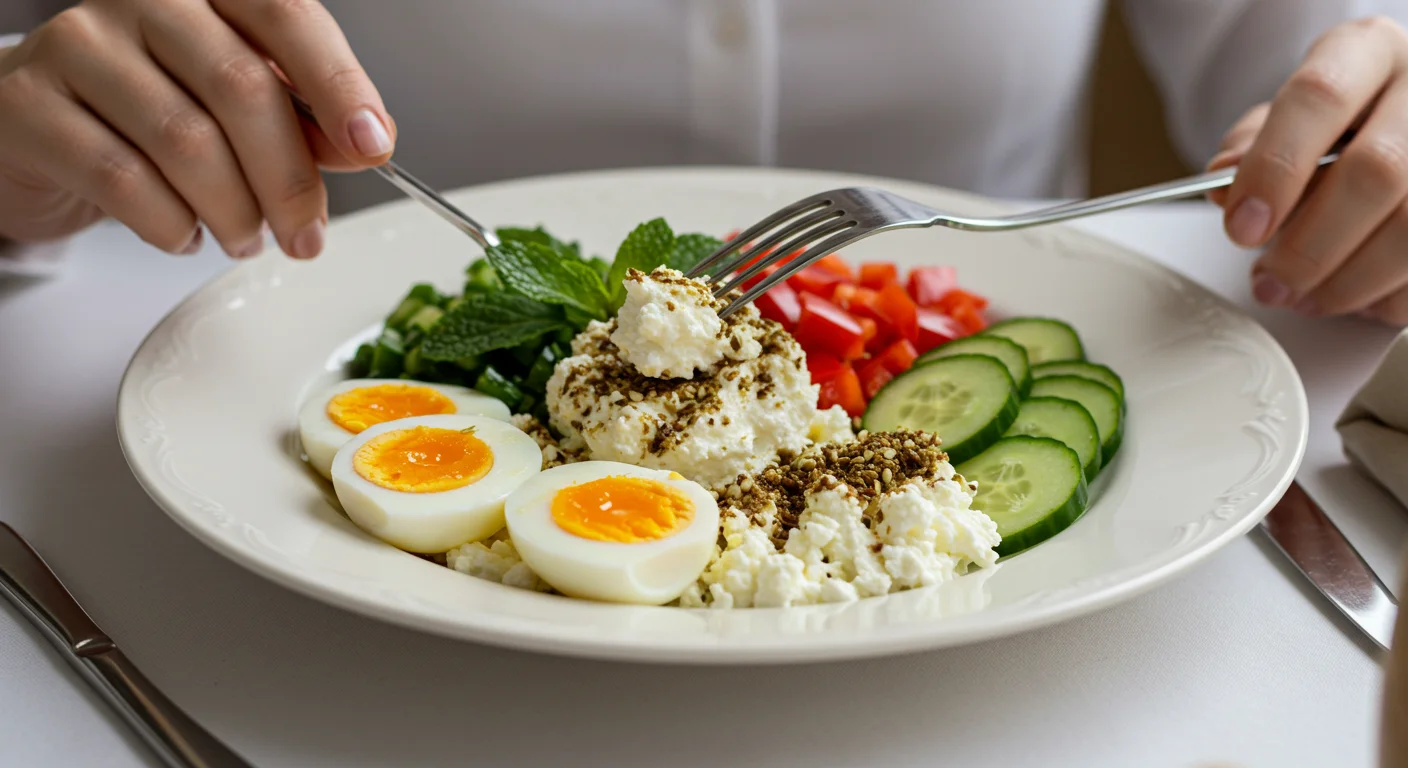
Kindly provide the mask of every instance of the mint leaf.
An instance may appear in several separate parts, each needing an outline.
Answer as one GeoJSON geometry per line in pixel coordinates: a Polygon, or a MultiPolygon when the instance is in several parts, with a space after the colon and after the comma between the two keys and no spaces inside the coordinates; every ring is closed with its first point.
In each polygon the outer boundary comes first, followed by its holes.
{"type": "Polygon", "coordinates": [[[666,265],[681,272],[687,272],[700,262],[723,246],[723,241],[710,235],[699,233],[689,233],[678,236],[666,265]]]}
{"type": "Polygon", "coordinates": [[[611,297],[611,306],[614,311],[624,302],[625,292],[623,281],[629,268],[634,268],[647,273],[668,262],[675,245],[675,235],[663,218],[657,218],[637,226],[622,243],[618,250],[606,279],[606,285],[611,297]]]}
{"type": "Polygon", "coordinates": [[[426,336],[419,349],[424,359],[434,361],[452,361],[497,349],[512,347],[537,339],[544,334],[568,328],[560,307],[547,305],[527,297],[505,292],[470,295],[443,316],[426,336]]]}
{"type": "Polygon", "coordinates": [[[567,243],[557,239],[546,231],[542,226],[531,229],[510,227],[497,229],[496,233],[502,242],[538,243],[547,247],[560,255],[581,259],[582,257],[579,243],[575,242],[567,243]]]}
{"type": "Polygon", "coordinates": [[[602,320],[607,319],[608,297],[600,278],[594,269],[584,262],[563,257],[548,246],[538,242],[509,240],[496,247],[486,248],[486,255],[501,279],[512,289],[528,297],[543,303],[573,307],[602,320]]]}

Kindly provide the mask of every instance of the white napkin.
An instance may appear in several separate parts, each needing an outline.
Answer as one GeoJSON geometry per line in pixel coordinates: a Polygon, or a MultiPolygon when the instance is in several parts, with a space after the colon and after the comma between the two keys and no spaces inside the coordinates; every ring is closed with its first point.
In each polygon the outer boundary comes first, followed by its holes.
{"type": "Polygon", "coordinates": [[[0,238],[0,277],[11,275],[27,277],[43,277],[55,274],[65,266],[66,262],[64,256],[68,249],[68,239],[36,244],[22,244],[10,242],[0,238]]]}
{"type": "Polygon", "coordinates": [[[1351,401],[1336,423],[1346,456],[1366,473],[1380,483],[1404,505],[1408,507],[1408,329],[1391,344],[1375,371],[1351,401]]]}

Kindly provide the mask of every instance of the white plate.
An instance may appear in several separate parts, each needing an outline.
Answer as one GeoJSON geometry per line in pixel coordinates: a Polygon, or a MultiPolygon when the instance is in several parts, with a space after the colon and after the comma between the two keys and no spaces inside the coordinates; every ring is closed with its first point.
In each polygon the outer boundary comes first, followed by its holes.
{"type": "MultiPolygon", "coordinates": [[[[871,238],[847,249],[846,258],[955,264],[963,285],[991,297],[995,314],[1046,314],[1068,320],[1081,332],[1091,358],[1111,365],[1127,383],[1129,415],[1123,449],[1097,481],[1092,508],[1068,530],[1027,552],[950,584],[841,605],[723,611],[602,605],[522,591],[478,580],[393,549],[364,534],[330,505],[331,491],[299,461],[294,415],[305,392],[327,380],[415,280],[457,289],[467,262],[479,253],[467,238],[412,202],[397,202],[339,220],[329,227],[327,253],[309,264],[270,254],[237,267],[196,292],[159,324],[134,357],[122,385],[118,413],[120,439],[136,476],[159,504],[196,538],[255,572],[314,598],[376,618],[457,638],[567,655],[679,663],[774,663],[873,656],[968,643],[1024,631],[1109,606],[1168,579],[1250,529],[1288,486],[1305,448],[1308,422],[1305,394],[1290,360],[1268,333],[1225,301],[1171,271],[1101,239],[1056,226],[998,235],[915,229],[871,238]]],[[[664,215],[677,231],[727,232],[815,191],[860,183],[876,184],[941,208],[973,213],[1001,210],[983,199],[910,183],[831,174],[729,169],[673,169],[580,174],[501,183],[457,192],[450,198],[480,220],[502,225],[544,225],[606,256],[638,222],[664,215]]]]}

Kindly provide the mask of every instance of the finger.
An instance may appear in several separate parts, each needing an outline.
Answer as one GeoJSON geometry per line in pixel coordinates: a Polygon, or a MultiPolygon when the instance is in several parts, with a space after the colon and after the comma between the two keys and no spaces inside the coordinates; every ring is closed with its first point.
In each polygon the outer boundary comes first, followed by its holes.
{"type": "Polygon", "coordinates": [[[12,74],[0,92],[0,110],[13,117],[0,122],[0,146],[11,152],[10,160],[83,198],[133,230],[145,241],[169,253],[194,253],[201,246],[202,234],[196,216],[150,161],[89,112],[54,89],[54,84],[37,82],[32,76],[12,74]]]}
{"type": "MultiPolygon", "coordinates": [[[[1269,103],[1263,103],[1251,109],[1231,127],[1223,137],[1218,152],[1207,164],[1205,170],[1212,171],[1236,165],[1250,146],[1264,123],[1269,109],[1269,103]]],[[[1224,187],[1208,192],[1208,199],[1220,207],[1225,205],[1228,189],[1224,187]]]]}
{"type": "Polygon", "coordinates": [[[1402,69],[1400,32],[1390,23],[1373,22],[1338,27],[1315,44],[1305,61],[1276,96],[1269,109],[1265,125],[1239,163],[1239,173],[1229,189],[1225,226],[1230,239],[1245,247],[1263,246],[1292,210],[1317,167],[1318,160],[1369,105],[1392,75],[1402,69]]]}
{"type": "Polygon", "coordinates": [[[180,194],[229,255],[240,258],[256,255],[264,246],[260,230],[264,217],[234,153],[218,123],[141,51],[117,42],[72,51],[65,75],[68,84],[83,103],[151,159],[173,188],[180,194]]]}
{"type": "Polygon", "coordinates": [[[310,104],[323,131],[342,155],[367,167],[385,162],[394,149],[394,129],[379,94],[353,53],[337,23],[321,4],[312,0],[214,0],[212,4],[218,13],[258,46],[287,76],[298,91],[310,104]]]}
{"type": "Polygon", "coordinates": [[[1408,193],[1408,83],[1400,82],[1384,94],[1368,120],[1344,150],[1339,160],[1321,173],[1318,191],[1305,198],[1303,209],[1290,219],[1259,259],[1255,268],[1266,277],[1272,305],[1285,305],[1307,296],[1344,264],[1397,208],[1408,193]]]}
{"type": "Polygon", "coordinates": [[[1363,311],[1408,285],[1408,261],[1404,255],[1403,243],[1408,242],[1408,204],[1400,203],[1396,210],[1344,264],[1298,304],[1297,309],[1309,315],[1336,315],[1363,311]]]}
{"type": "Polygon", "coordinates": [[[285,89],[258,53],[203,3],[180,3],[156,5],[142,19],[142,33],[156,61],[191,93],[220,124],[235,154],[263,215],[284,253],[300,258],[311,258],[322,251],[327,213],[326,190],[285,89]]]}
{"type": "Polygon", "coordinates": [[[1386,298],[1379,301],[1366,312],[1367,315],[1382,322],[1395,326],[1408,326],[1408,289],[1402,289],[1386,298]]]}

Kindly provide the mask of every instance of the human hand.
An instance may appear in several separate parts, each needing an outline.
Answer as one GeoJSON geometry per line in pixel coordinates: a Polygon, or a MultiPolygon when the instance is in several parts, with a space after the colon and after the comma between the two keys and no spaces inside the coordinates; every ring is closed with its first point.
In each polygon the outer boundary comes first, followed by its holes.
{"type": "Polygon", "coordinates": [[[1337,26],[1321,37],[1272,101],[1252,109],[1225,135],[1221,151],[1209,164],[1209,169],[1239,165],[1234,183],[1209,197],[1224,208],[1225,226],[1230,239],[1244,247],[1266,247],[1252,270],[1252,293],[1265,305],[1288,307],[1311,316],[1359,314],[1395,325],[1408,325],[1408,34],[1394,21],[1374,17],[1337,26]],[[1335,163],[1316,174],[1317,162],[1349,128],[1357,132],[1335,163]]]}
{"type": "Polygon", "coordinates": [[[328,204],[319,169],[354,170],[385,162],[394,147],[395,125],[331,15],[315,0],[89,0],[52,18],[14,48],[0,52],[0,235],[19,240],[42,240],[68,235],[107,215],[121,221],[154,246],[172,253],[195,253],[206,228],[230,256],[248,257],[261,251],[266,222],[285,254],[308,259],[322,251],[328,204]],[[327,133],[295,116],[285,81],[306,98],[327,133]]]}

